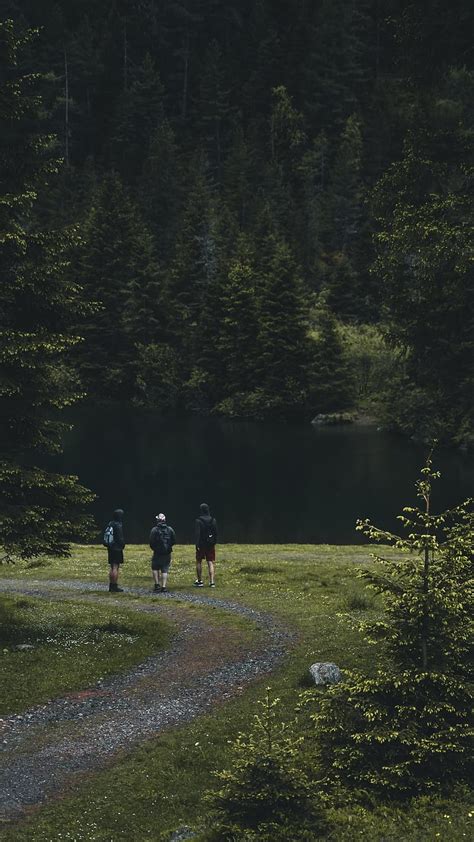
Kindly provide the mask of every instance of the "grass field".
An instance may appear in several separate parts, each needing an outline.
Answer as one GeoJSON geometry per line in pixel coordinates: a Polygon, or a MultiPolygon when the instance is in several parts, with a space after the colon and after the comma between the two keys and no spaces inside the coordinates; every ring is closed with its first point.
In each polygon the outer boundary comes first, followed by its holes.
{"type": "MultiPolygon", "coordinates": [[[[184,824],[197,827],[207,811],[202,795],[214,786],[213,772],[227,766],[231,740],[251,726],[257,703],[270,684],[273,695],[281,698],[281,719],[292,720],[309,665],[315,661],[333,661],[343,669],[358,669],[370,675],[384,656],[382,648],[369,645],[354,628],[353,620],[374,615],[381,610],[375,598],[367,593],[354,574],[358,566],[370,563],[367,546],[257,545],[219,545],[215,591],[205,590],[207,596],[228,598],[272,613],[297,632],[297,643],[284,664],[268,681],[258,682],[230,702],[216,707],[214,712],[152,740],[97,774],[83,777],[71,793],[19,823],[2,829],[1,840],[117,840],[168,839],[173,831],[184,824]]],[[[452,842],[472,837],[472,814],[466,794],[460,793],[456,800],[419,799],[408,808],[376,806],[371,811],[342,805],[331,810],[331,840],[424,841],[440,839],[452,842]]],[[[74,547],[70,560],[44,560],[40,566],[0,567],[0,577],[18,577],[23,580],[68,578],[107,583],[106,551],[99,547],[74,547]]],[[[80,647],[80,640],[90,641],[91,630],[113,621],[102,606],[83,613],[75,610],[74,603],[46,603],[40,611],[44,628],[59,628],[80,647]]],[[[143,657],[152,646],[149,627],[163,620],[142,616],[135,624],[127,614],[127,604],[136,597],[121,595],[121,620],[133,633],[124,636],[119,668],[143,657]]],[[[125,550],[126,559],[121,576],[122,586],[152,586],[148,548],[132,545],[125,550]]],[[[192,589],[194,577],[193,548],[177,546],[168,585],[177,596],[192,589]]],[[[47,696],[58,692],[50,665],[58,657],[58,637],[43,637],[39,646],[45,678],[37,692],[47,696]]],[[[86,663],[79,679],[84,687],[102,671],[101,641],[97,638],[97,651],[91,661],[89,676],[86,663]]],[[[28,598],[5,599],[10,614],[17,604],[19,630],[30,611],[28,598]]],[[[10,674],[15,672],[14,659],[20,671],[25,667],[22,658],[33,653],[17,651],[7,645],[10,674]]],[[[15,692],[8,703],[15,710],[23,703],[15,692]]],[[[32,695],[24,695],[23,704],[30,704],[32,695]]],[[[194,610],[213,614],[207,606],[194,610]]],[[[163,627],[163,638],[173,630],[163,627]]],[[[240,623],[229,616],[226,623],[240,623]]]]}

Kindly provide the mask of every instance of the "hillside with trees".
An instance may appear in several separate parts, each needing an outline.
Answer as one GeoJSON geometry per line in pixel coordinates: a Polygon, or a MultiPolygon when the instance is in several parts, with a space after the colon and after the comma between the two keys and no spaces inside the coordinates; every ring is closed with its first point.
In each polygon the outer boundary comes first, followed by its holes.
{"type": "Polygon", "coordinates": [[[16,38],[32,28],[39,31],[21,47],[20,71],[35,75],[42,130],[57,138],[47,153],[64,164],[49,170],[47,182],[29,211],[39,232],[76,230],[69,243],[65,272],[83,297],[69,330],[82,338],[69,352],[82,388],[93,402],[122,401],[166,411],[254,418],[311,418],[314,414],[355,409],[375,415],[386,425],[412,435],[464,444],[472,442],[473,343],[472,206],[474,70],[472,44],[474,9],[467,0],[406,2],[399,0],[142,0],[1,0],[1,17],[12,20],[16,38]]]}

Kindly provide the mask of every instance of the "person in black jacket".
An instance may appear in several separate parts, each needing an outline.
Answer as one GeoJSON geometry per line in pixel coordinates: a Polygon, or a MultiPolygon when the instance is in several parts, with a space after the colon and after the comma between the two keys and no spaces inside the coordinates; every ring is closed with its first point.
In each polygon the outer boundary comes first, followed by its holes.
{"type": "Polygon", "coordinates": [[[152,528],[149,540],[150,547],[153,551],[151,565],[154,581],[154,591],[165,593],[167,590],[167,579],[171,562],[171,557],[172,549],[176,541],[175,533],[172,527],[166,524],[166,517],[162,512],[156,516],[156,526],[152,528]]]}
{"type": "Polygon", "coordinates": [[[202,562],[205,558],[208,566],[209,580],[210,587],[215,587],[215,546],[217,542],[217,523],[214,517],[211,516],[208,504],[202,503],[200,506],[200,514],[195,523],[196,566],[197,579],[194,584],[197,587],[203,587],[202,576],[202,562]]]}
{"type": "Polygon", "coordinates": [[[120,567],[124,560],[123,551],[125,547],[123,528],[123,523],[124,511],[121,509],[116,509],[113,514],[113,518],[109,524],[113,529],[113,543],[108,546],[109,580],[109,592],[123,592],[122,588],[118,587],[118,579],[120,567]]]}

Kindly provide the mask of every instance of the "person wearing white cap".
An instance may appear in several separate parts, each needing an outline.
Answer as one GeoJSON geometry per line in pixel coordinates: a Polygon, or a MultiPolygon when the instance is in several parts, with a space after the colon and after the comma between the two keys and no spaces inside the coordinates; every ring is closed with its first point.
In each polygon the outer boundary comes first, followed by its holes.
{"type": "Polygon", "coordinates": [[[176,541],[175,533],[171,526],[167,525],[165,514],[161,513],[156,516],[156,525],[152,528],[149,541],[153,554],[151,562],[151,566],[154,580],[154,592],[166,593],[167,589],[167,581],[171,560],[172,549],[176,541]]]}

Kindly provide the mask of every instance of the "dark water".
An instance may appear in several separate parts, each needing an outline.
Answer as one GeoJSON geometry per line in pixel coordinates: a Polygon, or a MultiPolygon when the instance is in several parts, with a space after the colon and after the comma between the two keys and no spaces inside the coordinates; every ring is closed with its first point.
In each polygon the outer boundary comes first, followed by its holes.
{"type": "MultiPolygon", "coordinates": [[[[146,541],[156,513],[165,511],[169,523],[175,527],[179,543],[193,542],[193,525],[200,502],[208,502],[219,523],[221,542],[274,543],[356,543],[365,540],[354,528],[357,517],[368,517],[380,527],[400,529],[394,516],[415,500],[413,484],[424,461],[427,448],[400,437],[365,426],[314,428],[309,424],[261,424],[204,419],[162,419],[151,413],[82,409],[74,414],[75,429],[67,436],[64,454],[59,461],[59,469],[75,474],[99,496],[93,510],[100,528],[117,506],[126,509],[125,536],[130,543],[146,541]]],[[[435,487],[434,509],[456,504],[474,492],[474,456],[441,449],[435,457],[435,465],[443,474],[435,487]]]]}

